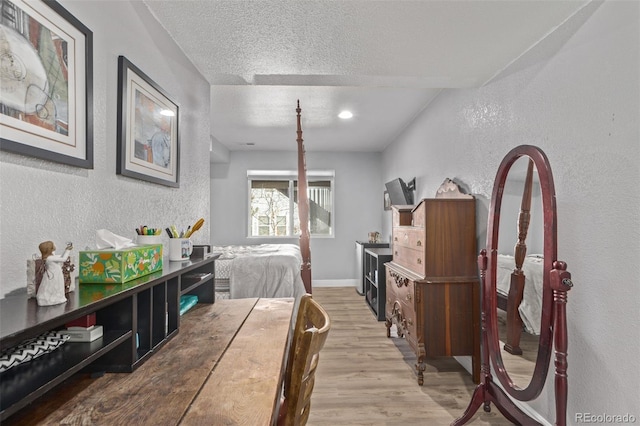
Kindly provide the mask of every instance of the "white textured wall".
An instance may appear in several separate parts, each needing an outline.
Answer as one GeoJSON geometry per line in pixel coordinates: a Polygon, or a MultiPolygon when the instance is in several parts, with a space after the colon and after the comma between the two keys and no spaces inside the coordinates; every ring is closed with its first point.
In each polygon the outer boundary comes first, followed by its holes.
{"type": "MultiPolygon", "coordinates": [[[[369,231],[380,231],[382,226],[380,214],[383,204],[384,185],[381,180],[381,153],[342,153],[306,152],[307,170],[335,170],[334,219],[334,238],[311,237],[312,276],[314,280],[347,280],[356,278],[355,240],[367,240],[369,231]]],[[[211,231],[211,244],[222,245],[230,244],[289,243],[298,243],[298,238],[286,239],[271,239],[247,238],[247,218],[248,204],[247,169],[268,170],[297,170],[297,152],[232,151],[229,163],[212,163],[211,168],[211,217],[214,224],[211,231]]]]}
{"type": "MultiPolygon", "coordinates": [[[[575,286],[568,294],[569,371],[568,423],[576,424],[575,413],[633,414],[640,421],[638,354],[640,350],[640,86],[640,3],[633,1],[608,1],[592,4],[496,80],[479,89],[444,91],[404,134],[383,153],[384,178],[418,176],[418,196],[431,197],[445,177],[455,178],[480,199],[480,216],[485,225],[479,248],[484,247],[488,203],[498,165],[508,151],[521,143],[540,146],[549,158],[554,176],[557,198],[559,259],[567,261],[575,286]]],[[[553,383],[548,379],[544,392],[531,406],[553,423],[555,417],[553,383]]],[[[385,216],[387,233],[391,218],[385,216]]]]}
{"type": "Polygon", "coordinates": [[[205,226],[193,236],[196,243],[209,242],[209,85],[166,34],[141,2],[115,1],[64,1],[60,3],[93,31],[94,133],[94,169],[90,170],[71,167],[4,152],[0,152],[0,245],[0,295],[26,287],[26,260],[38,251],[38,243],[52,239],[60,249],[66,241],[73,241],[76,250],[93,245],[97,229],[104,228],[134,239],[134,228],[140,225],[165,226],[171,223],[186,227],[202,216],[206,219],[205,226]],[[117,57],[124,55],[162,87],[180,106],[181,179],[179,190],[116,175],[117,57]]]}

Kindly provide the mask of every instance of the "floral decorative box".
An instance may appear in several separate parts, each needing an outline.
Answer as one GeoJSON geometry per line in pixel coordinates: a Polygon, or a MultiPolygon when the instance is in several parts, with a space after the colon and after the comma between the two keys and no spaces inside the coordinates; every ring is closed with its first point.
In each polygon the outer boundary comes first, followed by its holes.
{"type": "Polygon", "coordinates": [[[143,245],[120,250],[103,250],[79,251],[79,283],[123,283],[146,275],[161,270],[163,257],[162,244],[155,244],[151,245],[143,245]]]}

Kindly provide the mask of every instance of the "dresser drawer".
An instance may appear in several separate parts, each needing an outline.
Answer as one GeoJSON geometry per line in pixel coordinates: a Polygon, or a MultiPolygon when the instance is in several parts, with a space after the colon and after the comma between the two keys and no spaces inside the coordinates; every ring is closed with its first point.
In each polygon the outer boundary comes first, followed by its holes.
{"type": "Polygon", "coordinates": [[[424,229],[411,228],[405,227],[398,227],[393,229],[393,242],[394,246],[399,246],[406,247],[414,249],[423,249],[425,244],[424,237],[424,229]]]}
{"type": "Polygon", "coordinates": [[[406,268],[419,274],[423,274],[425,269],[424,254],[424,250],[419,250],[401,246],[394,245],[393,252],[393,258],[394,262],[406,268]]]}

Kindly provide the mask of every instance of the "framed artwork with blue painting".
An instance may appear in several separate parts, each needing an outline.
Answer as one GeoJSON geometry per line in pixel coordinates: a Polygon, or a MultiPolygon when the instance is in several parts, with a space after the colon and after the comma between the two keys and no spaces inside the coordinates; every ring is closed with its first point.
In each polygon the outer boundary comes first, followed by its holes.
{"type": "Polygon", "coordinates": [[[92,32],[57,2],[50,0],[40,1],[0,0],[0,149],[24,155],[84,168],[93,168],[92,32]]]}
{"type": "Polygon", "coordinates": [[[116,173],[122,175],[172,187],[179,187],[179,106],[173,102],[165,91],[143,72],[123,56],[118,58],[118,131],[117,160],[116,173]]]}

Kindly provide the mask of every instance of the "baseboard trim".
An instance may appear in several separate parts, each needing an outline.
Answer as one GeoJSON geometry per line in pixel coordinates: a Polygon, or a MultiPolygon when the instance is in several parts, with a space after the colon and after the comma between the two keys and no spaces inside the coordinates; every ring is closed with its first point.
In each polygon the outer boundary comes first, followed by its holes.
{"type": "MultiPolygon", "coordinates": [[[[553,426],[553,424],[548,421],[528,404],[518,400],[511,398],[515,405],[524,412],[538,422],[545,426],[553,426]]],[[[455,356],[454,358],[458,362],[472,375],[472,358],[469,356],[455,356]]],[[[497,379],[492,382],[496,384],[501,388],[503,388],[500,382],[497,379]]]]}
{"type": "Polygon", "coordinates": [[[356,287],[358,280],[356,279],[349,279],[327,280],[322,280],[312,279],[312,287],[356,287]]]}

